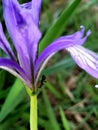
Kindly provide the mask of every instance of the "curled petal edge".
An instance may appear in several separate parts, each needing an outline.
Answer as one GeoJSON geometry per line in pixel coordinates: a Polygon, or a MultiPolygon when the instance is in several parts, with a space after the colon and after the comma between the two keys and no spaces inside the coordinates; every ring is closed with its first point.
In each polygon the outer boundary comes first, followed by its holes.
{"type": "Polygon", "coordinates": [[[84,43],[88,37],[91,33],[91,32],[89,29],[87,33],[86,32],[86,37],[85,35],[82,39],[82,37],[84,33],[84,28],[82,25],[82,30],[78,32],[75,33],[75,34],[67,36],[61,37],[56,40],[52,43],[46,48],[45,49],[40,55],[38,58],[34,67],[35,72],[34,73],[35,77],[40,77],[36,75],[39,73],[37,72],[41,70],[42,72],[42,70],[49,60],[54,54],[63,49],[68,49],[66,48],[77,46],[75,45],[80,45],[84,44],[84,43]],[[79,32],[80,34],[82,36],[79,36],[79,32]],[[74,41],[73,39],[74,37],[74,41]]]}

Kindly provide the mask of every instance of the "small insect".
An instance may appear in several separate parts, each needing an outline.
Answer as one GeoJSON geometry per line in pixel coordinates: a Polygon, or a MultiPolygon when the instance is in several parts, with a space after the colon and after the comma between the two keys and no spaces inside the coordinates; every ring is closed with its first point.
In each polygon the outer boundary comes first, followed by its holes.
{"type": "Polygon", "coordinates": [[[41,80],[39,88],[41,88],[44,84],[46,81],[46,77],[47,76],[43,75],[41,80]]]}

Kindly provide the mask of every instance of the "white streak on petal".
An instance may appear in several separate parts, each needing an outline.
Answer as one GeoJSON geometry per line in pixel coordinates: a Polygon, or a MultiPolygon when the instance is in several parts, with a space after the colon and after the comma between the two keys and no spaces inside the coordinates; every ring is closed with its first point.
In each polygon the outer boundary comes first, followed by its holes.
{"type": "Polygon", "coordinates": [[[15,70],[7,68],[8,67],[0,66],[0,68],[5,70],[12,74],[16,77],[20,78],[23,82],[25,81],[15,70]]]}
{"type": "Polygon", "coordinates": [[[94,53],[94,52],[79,45],[75,45],[77,46],[67,48],[67,50],[68,50],[75,61],[79,66],[91,75],[96,78],[98,78],[98,54],[94,53]]]}
{"type": "Polygon", "coordinates": [[[13,69],[7,68],[9,67],[0,66],[0,68],[5,70],[12,74],[16,77],[22,80],[24,84],[25,84],[31,88],[32,88],[32,86],[29,81],[27,81],[19,74],[13,69]]]}

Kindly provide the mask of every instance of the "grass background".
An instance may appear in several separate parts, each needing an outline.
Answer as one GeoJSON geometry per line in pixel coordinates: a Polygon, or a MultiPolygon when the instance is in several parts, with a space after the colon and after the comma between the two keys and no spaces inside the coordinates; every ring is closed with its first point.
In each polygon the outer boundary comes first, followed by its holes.
{"type": "MultiPolygon", "coordinates": [[[[43,73],[46,75],[46,83],[39,92],[38,97],[38,110],[39,114],[38,123],[39,130],[98,130],[98,89],[94,87],[98,82],[98,80],[92,77],[85,72],[76,65],[68,53],[64,51],[60,51],[50,60],[48,64],[43,73]]],[[[1,109],[0,116],[0,130],[29,130],[29,98],[26,92],[22,83],[10,74],[4,70],[0,70],[0,111],[1,109]]],[[[86,30],[91,29],[92,33],[88,39],[84,46],[98,53],[98,0],[81,0],[80,4],[79,4],[72,15],[66,20],[61,23],[67,22],[66,23],[63,28],[62,25],[56,26],[59,31],[57,32],[57,36],[55,34],[51,35],[50,40],[49,38],[48,42],[46,37],[47,44],[44,40],[40,42],[40,51],[55,38],[60,34],[65,35],[71,34],[79,29],[80,25],[84,25],[86,28],[86,30]]],[[[60,17],[63,10],[69,7],[69,6],[73,0],[43,0],[40,22],[40,28],[43,34],[43,39],[46,33],[50,28],[56,21],[60,17]]],[[[4,21],[2,17],[2,5],[0,1],[0,19],[3,25],[6,34],[9,40],[10,40],[7,32],[5,26],[4,21]]],[[[0,56],[4,56],[4,52],[0,51],[0,56]]],[[[21,3],[27,2],[27,0],[20,0],[21,3]]]]}

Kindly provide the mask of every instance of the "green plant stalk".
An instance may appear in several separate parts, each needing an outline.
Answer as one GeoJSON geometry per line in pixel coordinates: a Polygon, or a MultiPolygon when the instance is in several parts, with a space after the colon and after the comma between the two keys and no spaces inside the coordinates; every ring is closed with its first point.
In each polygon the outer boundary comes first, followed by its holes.
{"type": "Polygon", "coordinates": [[[32,95],[30,95],[30,130],[38,130],[37,121],[37,94],[36,93],[32,95]]]}

